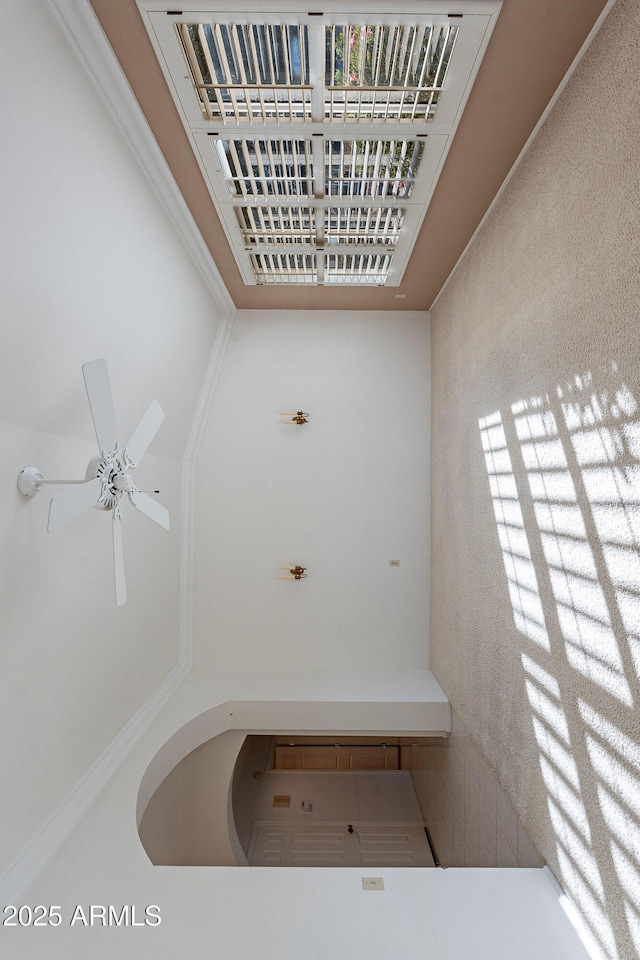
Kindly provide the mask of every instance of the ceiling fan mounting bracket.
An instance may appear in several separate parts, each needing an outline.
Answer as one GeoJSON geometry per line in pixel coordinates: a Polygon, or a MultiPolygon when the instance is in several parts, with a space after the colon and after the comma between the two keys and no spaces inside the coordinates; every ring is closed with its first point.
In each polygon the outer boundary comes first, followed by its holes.
{"type": "Polygon", "coordinates": [[[25,497],[33,497],[42,489],[44,481],[41,471],[36,466],[25,466],[20,472],[17,479],[17,484],[20,491],[25,497]]]}

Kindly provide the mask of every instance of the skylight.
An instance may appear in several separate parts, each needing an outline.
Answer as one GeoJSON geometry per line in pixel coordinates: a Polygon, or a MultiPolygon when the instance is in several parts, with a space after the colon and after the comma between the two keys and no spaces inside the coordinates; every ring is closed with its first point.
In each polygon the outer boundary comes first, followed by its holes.
{"type": "Polygon", "coordinates": [[[248,284],[306,284],[395,285],[399,283],[499,8],[499,3],[463,0],[452,15],[449,5],[436,0],[425,15],[423,3],[408,3],[411,12],[378,13],[376,0],[355,4],[348,10],[309,11],[295,0],[280,11],[249,12],[241,3],[231,11],[220,3],[207,0],[194,11],[175,11],[163,0],[137,0],[244,281],[248,284]]]}

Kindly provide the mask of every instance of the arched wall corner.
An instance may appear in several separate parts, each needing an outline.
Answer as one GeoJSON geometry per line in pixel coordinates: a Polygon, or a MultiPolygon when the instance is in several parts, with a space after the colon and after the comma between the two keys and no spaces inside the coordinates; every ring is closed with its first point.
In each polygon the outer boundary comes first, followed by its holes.
{"type": "Polygon", "coordinates": [[[233,781],[237,760],[246,736],[243,731],[228,730],[207,739],[188,753],[171,769],[150,798],[138,827],[138,837],[147,858],[153,865],[202,866],[247,866],[248,862],[237,833],[233,808],[233,781]]]}
{"type": "MultiPolygon", "coordinates": [[[[423,736],[444,734],[451,730],[450,704],[439,689],[431,700],[395,701],[321,701],[247,700],[227,701],[202,712],[178,728],[156,752],[144,771],[137,794],[136,812],[138,828],[151,798],[162,782],[181,760],[203,743],[231,730],[244,733],[285,734],[289,733],[375,735],[384,733],[408,736],[423,736]]],[[[244,736],[237,739],[236,761],[244,736]]]]}
{"type": "Polygon", "coordinates": [[[179,728],[163,745],[156,753],[143,774],[137,795],[136,816],[138,828],[151,798],[162,782],[181,760],[204,742],[215,737],[229,729],[227,722],[228,711],[227,704],[219,704],[194,718],[179,728]]]}
{"type": "MultiPolygon", "coordinates": [[[[236,822],[233,803],[233,786],[235,763],[230,775],[227,792],[227,812],[228,835],[229,843],[238,866],[248,866],[250,865],[239,838],[236,826],[236,822]]],[[[245,738],[244,736],[236,755],[236,760],[245,738]]]]}

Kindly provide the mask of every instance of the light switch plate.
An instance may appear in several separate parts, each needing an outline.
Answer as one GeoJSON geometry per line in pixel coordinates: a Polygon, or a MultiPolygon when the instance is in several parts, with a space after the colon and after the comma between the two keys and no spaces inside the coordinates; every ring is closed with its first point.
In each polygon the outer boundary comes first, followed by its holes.
{"type": "Polygon", "coordinates": [[[362,884],[363,890],[368,891],[373,890],[380,891],[384,891],[384,882],[382,878],[364,877],[362,879],[362,884]]]}

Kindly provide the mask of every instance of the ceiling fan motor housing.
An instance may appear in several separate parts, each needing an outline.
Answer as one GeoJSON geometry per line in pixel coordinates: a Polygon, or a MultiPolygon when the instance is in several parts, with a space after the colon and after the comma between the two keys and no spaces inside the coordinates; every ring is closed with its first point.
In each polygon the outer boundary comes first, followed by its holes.
{"type": "Polygon", "coordinates": [[[85,473],[86,480],[99,479],[102,483],[102,492],[95,505],[96,509],[105,510],[111,510],[118,502],[122,493],[135,490],[135,486],[131,475],[125,472],[124,464],[115,453],[114,455],[108,457],[97,455],[90,460],[85,473]]]}

